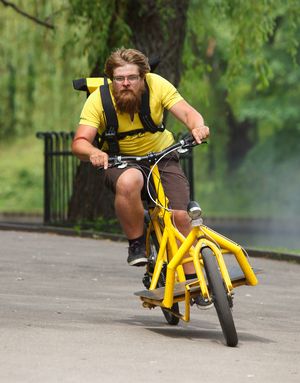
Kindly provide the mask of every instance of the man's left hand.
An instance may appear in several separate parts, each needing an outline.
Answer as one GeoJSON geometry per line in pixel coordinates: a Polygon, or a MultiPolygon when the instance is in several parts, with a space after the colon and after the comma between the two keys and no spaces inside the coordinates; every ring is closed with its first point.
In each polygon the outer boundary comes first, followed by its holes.
{"type": "Polygon", "coordinates": [[[208,127],[204,125],[202,125],[198,127],[191,130],[191,132],[195,140],[198,144],[201,144],[202,140],[208,137],[210,133],[208,127]]]}

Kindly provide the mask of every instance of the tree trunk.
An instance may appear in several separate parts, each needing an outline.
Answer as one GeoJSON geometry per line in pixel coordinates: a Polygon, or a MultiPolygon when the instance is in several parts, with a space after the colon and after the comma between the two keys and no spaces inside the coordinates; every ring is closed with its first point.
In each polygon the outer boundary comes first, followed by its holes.
{"type": "Polygon", "coordinates": [[[104,185],[104,171],[96,169],[89,162],[81,162],[78,168],[74,184],[74,191],[69,206],[69,221],[74,222],[81,220],[90,222],[96,220],[99,216],[99,211],[101,216],[106,219],[114,218],[113,193],[104,185]]]}
{"type": "Polygon", "coordinates": [[[127,16],[127,21],[133,33],[132,41],[135,47],[143,52],[150,58],[159,57],[160,61],[158,68],[159,74],[166,78],[176,86],[178,86],[182,70],[181,61],[184,40],[186,32],[186,23],[189,0],[185,0],[165,1],[166,4],[159,8],[157,0],[150,0],[143,2],[139,0],[134,0],[129,2],[127,16]]]}
{"type": "MultiPolygon", "coordinates": [[[[159,57],[160,61],[158,68],[159,73],[177,86],[180,80],[181,70],[181,59],[184,40],[185,36],[186,20],[187,11],[189,0],[181,0],[162,2],[162,5],[155,0],[149,0],[141,3],[139,0],[133,0],[127,3],[124,12],[124,3],[120,0],[116,2],[115,8],[116,16],[118,12],[122,12],[123,17],[131,29],[132,35],[132,47],[140,50],[144,53],[151,59],[159,57]]],[[[69,217],[70,221],[75,222],[79,220],[88,221],[101,217],[108,219],[115,217],[113,205],[113,195],[104,184],[103,179],[103,173],[92,168],[91,164],[81,163],[78,170],[75,182],[74,191],[69,206],[69,217]]],[[[103,65],[104,59],[100,57],[92,71],[92,76],[97,76],[101,74],[101,64],[103,65]]],[[[107,41],[108,45],[112,49],[118,45],[118,41],[107,41]]],[[[111,29],[114,30],[114,22],[118,22],[118,17],[112,17],[111,29]]]]}
{"type": "Polygon", "coordinates": [[[227,63],[214,51],[215,43],[211,41],[212,49],[207,51],[207,62],[212,69],[208,76],[211,84],[211,93],[214,100],[214,104],[219,115],[214,117],[215,123],[213,129],[214,133],[214,144],[211,145],[210,156],[210,170],[218,177],[236,170],[246,156],[248,152],[255,144],[257,132],[257,123],[248,119],[240,122],[236,119],[231,106],[227,100],[228,92],[222,85],[221,76],[226,70],[227,63]]]}
{"type": "Polygon", "coordinates": [[[248,119],[240,122],[237,121],[230,107],[228,107],[228,111],[227,118],[229,130],[229,140],[227,152],[227,156],[229,171],[234,171],[240,165],[242,161],[246,156],[249,150],[255,145],[257,132],[257,126],[255,122],[248,119]]]}

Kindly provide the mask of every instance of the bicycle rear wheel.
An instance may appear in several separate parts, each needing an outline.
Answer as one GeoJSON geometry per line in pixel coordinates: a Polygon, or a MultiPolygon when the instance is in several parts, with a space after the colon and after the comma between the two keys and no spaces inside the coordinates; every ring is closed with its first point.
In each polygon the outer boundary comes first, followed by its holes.
{"type": "MultiPolygon", "coordinates": [[[[161,308],[161,309],[166,320],[170,325],[176,325],[178,324],[180,319],[178,317],[168,310],[161,308]]],[[[154,258],[156,259],[157,254],[159,250],[159,244],[155,234],[155,232],[152,232],[150,238],[151,236],[151,251],[156,253],[154,256],[152,253],[152,259],[154,258]]],[[[166,263],[162,269],[158,282],[157,287],[163,287],[165,286],[166,276],[166,263]]],[[[171,311],[176,312],[174,313],[179,314],[179,305],[178,303],[174,303],[171,308],[171,311]]]]}
{"type": "Polygon", "coordinates": [[[235,347],[238,343],[238,338],[234,322],[230,305],[220,272],[214,255],[210,248],[204,248],[201,252],[203,257],[204,265],[205,270],[208,282],[208,286],[218,317],[227,346],[231,347],[235,347]]]}

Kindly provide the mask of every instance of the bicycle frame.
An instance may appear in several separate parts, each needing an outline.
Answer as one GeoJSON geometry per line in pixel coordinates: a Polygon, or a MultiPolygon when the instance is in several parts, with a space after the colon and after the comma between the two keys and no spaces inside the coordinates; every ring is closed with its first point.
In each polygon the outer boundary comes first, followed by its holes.
{"type": "Polygon", "coordinates": [[[179,314],[179,317],[185,321],[189,321],[190,315],[190,298],[201,292],[202,296],[207,299],[211,300],[207,286],[207,282],[203,270],[203,262],[201,252],[202,247],[209,247],[215,255],[227,294],[231,295],[234,287],[245,284],[255,286],[258,282],[255,274],[249,263],[245,252],[241,246],[206,226],[202,224],[195,225],[186,238],[175,228],[172,222],[172,213],[168,208],[168,201],[163,188],[160,182],[160,174],[157,164],[151,165],[152,177],[157,197],[157,202],[164,201],[162,205],[149,209],[150,221],[147,231],[147,248],[148,256],[150,249],[149,244],[151,232],[154,230],[159,244],[159,249],[154,269],[152,275],[149,291],[154,293],[157,289],[158,280],[164,264],[167,263],[166,280],[163,296],[153,294],[153,296],[147,296],[137,293],[143,302],[143,306],[151,308],[157,306],[167,309],[171,308],[174,302],[185,301],[185,315],[179,314]],[[226,265],[223,255],[227,253],[234,256],[242,272],[237,278],[231,278],[226,265]],[[186,281],[183,265],[189,262],[193,262],[197,278],[196,280],[186,281]],[[175,287],[180,286],[179,291],[174,295],[175,287]]]}

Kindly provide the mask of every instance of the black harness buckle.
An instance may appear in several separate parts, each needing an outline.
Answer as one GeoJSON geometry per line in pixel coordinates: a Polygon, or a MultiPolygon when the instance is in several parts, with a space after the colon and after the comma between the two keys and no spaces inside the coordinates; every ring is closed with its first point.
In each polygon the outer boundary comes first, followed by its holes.
{"type": "Polygon", "coordinates": [[[110,154],[115,155],[119,153],[119,145],[116,130],[114,127],[110,126],[109,126],[103,134],[102,137],[108,143],[109,149],[110,154]]]}

